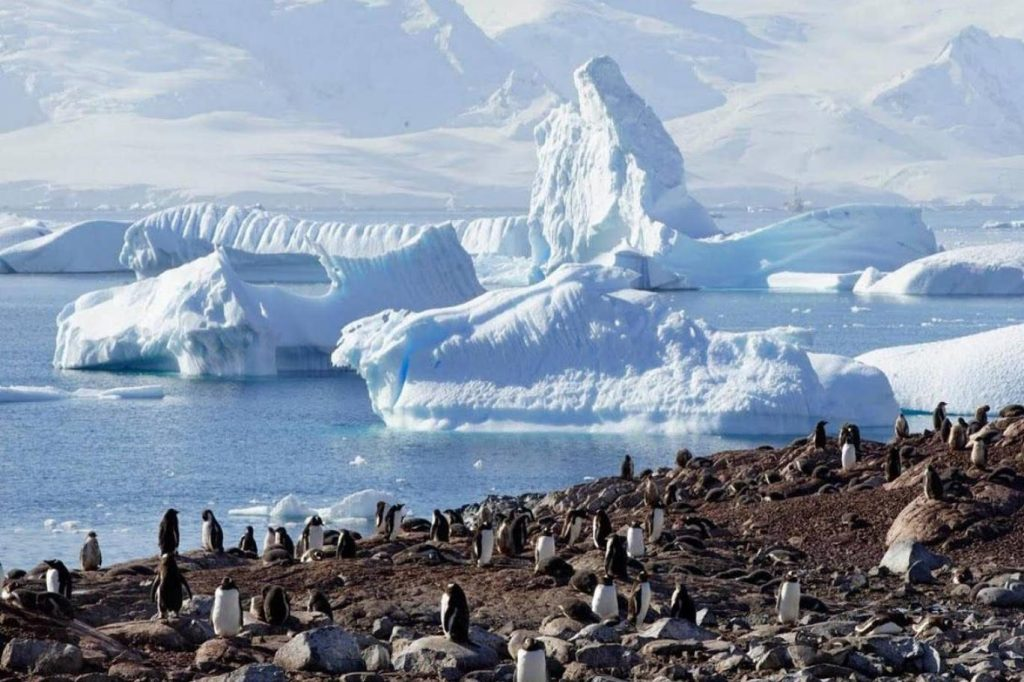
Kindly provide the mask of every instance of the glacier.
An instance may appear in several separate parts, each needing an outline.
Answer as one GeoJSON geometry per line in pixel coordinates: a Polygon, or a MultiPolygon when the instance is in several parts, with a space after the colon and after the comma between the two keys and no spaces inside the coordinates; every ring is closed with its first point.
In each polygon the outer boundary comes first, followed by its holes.
{"type": "Polygon", "coordinates": [[[930,413],[939,401],[946,401],[951,413],[972,414],[977,406],[989,403],[995,410],[1005,405],[1020,403],[1024,392],[1024,375],[1020,372],[1019,353],[1024,344],[1024,325],[1018,324],[941,341],[897,346],[873,350],[857,357],[857,361],[879,368],[888,377],[900,405],[905,409],[930,413]]]}
{"type": "Polygon", "coordinates": [[[124,369],[176,371],[186,375],[240,376],[274,374],[279,371],[327,368],[340,329],[348,322],[387,308],[422,309],[461,303],[482,293],[468,255],[462,248],[452,227],[425,230],[403,246],[371,257],[349,258],[321,254],[321,261],[333,284],[322,296],[304,296],[279,286],[262,286],[243,281],[220,250],[154,277],[84,295],[66,306],[57,318],[58,330],[53,365],[65,369],[124,369]]]}
{"type": "Polygon", "coordinates": [[[530,287],[490,292],[457,306],[420,312],[384,311],[345,326],[332,359],[335,365],[354,369],[366,380],[373,409],[389,427],[419,430],[556,430],[617,431],[646,430],[735,434],[801,433],[819,419],[855,421],[863,426],[889,425],[897,408],[886,377],[879,371],[846,358],[806,352],[809,331],[789,328],[747,333],[723,333],[672,308],[666,297],[634,289],[638,275],[632,271],[593,264],[566,264],[530,287]]]}
{"type": "Polygon", "coordinates": [[[96,273],[121,271],[125,269],[119,262],[118,257],[129,223],[124,221],[102,220],[91,220],[74,224],[54,232],[16,243],[0,251],[0,273],[30,273],[35,274],[68,273],[96,273]]]}
{"type": "Polygon", "coordinates": [[[854,288],[855,293],[872,294],[949,296],[954,295],[1024,295],[1024,244],[1011,242],[954,249],[915,260],[873,282],[865,280],[854,288]]]}

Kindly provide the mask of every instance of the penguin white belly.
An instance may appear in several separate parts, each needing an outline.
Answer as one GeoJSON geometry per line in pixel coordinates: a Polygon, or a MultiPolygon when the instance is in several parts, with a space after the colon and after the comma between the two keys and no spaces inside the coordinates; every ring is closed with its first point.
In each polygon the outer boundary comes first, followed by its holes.
{"type": "Polygon", "coordinates": [[[617,617],[619,613],[617,593],[614,585],[605,585],[601,584],[596,587],[592,601],[592,610],[602,619],[617,617]]]}
{"type": "Polygon", "coordinates": [[[798,583],[786,582],[782,584],[779,600],[778,610],[780,623],[794,623],[799,619],[800,601],[800,586],[798,583]]]}
{"type": "Polygon", "coordinates": [[[568,542],[569,545],[575,545],[577,542],[582,532],[583,524],[582,519],[576,518],[573,521],[570,531],[568,542]]]}
{"type": "Polygon", "coordinates": [[[542,649],[531,651],[520,649],[517,655],[515,682],[547,682],[546,661],[546,652],[542,649]]]}
{"type": "Polygon", "coordinates": [[[483,566],[488,565],[492,562],[494,547],[494,534],[493,530],[483,530],[481,533],[480,543],[481,545],[478,565],[483,566]]]}
{"type": "Polygon", "coordinates": [[[265,550],[275,544],[275,533],[268,527],[267,531],[264,538],[264,542],[263,546],[265,550]]]}
{"type": "Polygon", "coordinates": [[[627,552],[630,557],[635,558],[640,558],[644,556],[645,551],[642,528],[632,527],[627,530],[627,552]]]}
{"type": "Polygon", "coordinates": [[[209,551],[213,551],[212,532],[212,521],[203,521],[202,526],[202,548],[209,551]]]}
{"type": "Polygon", "coordinates": [[[986,467],[986,451],[984,442],[980,440],[976,440],[973,445],[970,459],[972,464],[977,467],[982,468],[986,467]]]}
{"type": "Polygon", "coordinates": [[[318,550],[323,549],[324,543],[324,531],[323,526],[311,526],[309,531],[308,538],[309,545],[307,550],[318,550]]]}
{"type": "Polygon", "coordinates": [[[441,596],[440,610],[442,629],[443,633],[447,636],[449,632],[448,626],[446,618],[449,602],[449,595],[445,593],[441,596]]]}
{"type": "Polygon", "coordinates": [[[404,515],[402,512],[399,512],[394,515],[394,525],[389,539],[393,541],[397,539],[402,526],[402,522],[404,515]]]}
{"type": "Polygon", "coordinates": [[[641,585],[640,600],[640,607],[637,614],[636,627],[638,628],[645,622],[647,614],[649,610],[651,601],[651,588],[649,583],[644,583],[641,585]]]}
{"type": "Polygon", "coordinates": [[[214,602],[211,613],[211,620],[215,634],[222,637],[234,637],[241,631],[241,619],[239,595],[236,590],[225,591],[219,588],[215,592],[214,602]]]}
{"type": "Polygon", "coordinates": [[[535,553],[535,560],[538,564],[542,561],[555,555],[555,544],[553,536],[539,536],[536,542],[535,553]]]}
{"type": "Polygon", "coordinates": [[[844,471],[851,469],[856,462],[856,449],[853,444],[847,443],[843,445],[841,453],[841,466],[844,471]]]}
{"type": "Polygon", "coordinates": [[[51,568],[46,571],[46,588],[48,592],[56,593],[60,593],[60,583],[59,574],[56,569],[51,568]]]}
{"type": "Polygon", "coordinates": [[[651,536],[649,541],[653,542],[657,542],[664,529],[664,509],[659,507],[652,510],[651,536]]]}

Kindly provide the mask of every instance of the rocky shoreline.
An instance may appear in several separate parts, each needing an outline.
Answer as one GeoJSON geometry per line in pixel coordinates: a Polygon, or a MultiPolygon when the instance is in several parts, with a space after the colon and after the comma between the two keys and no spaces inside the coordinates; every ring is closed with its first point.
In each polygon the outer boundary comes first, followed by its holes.
{"type": "MultiPolygon", "coordinates": [[[[856,464],[842,470],[839,445],[833,438],[821,449],[805,438],[784,447],[725,452],[698,459],[666,453],[666,467],[627,480],[614,475],[551,493],[489,499],[462,509],[467,526],[453,525],[450,543],[430,543],[427,520],[406,519],[397,540],[360,538],[356,558],[270,563],[229,553],[183,551],[178,559],[196,596],[178,617],[160,622],[148,594],[158,560],[152,557],[86,573],[74,571],[73,620],[7,599],[0,601],[0,679],[256,681],[294,679],[391,680],[513,680],[517,652],[528,636],[544,643],[550,680],[651,680],[856,679],[987,680],[1024,679],[1024,578],[1020,569],[1024,532],[1024,409],[1007,408],[986,427],[990,443],[984,470],[970,464],[970,450],[954,451],[928,431],[893,443],[862,442],[856,464]],[[642,567],[648,572],[654,597],[645,624],[627,624],[625,603],[620,604],[621,620],[586,618],[594,584],[605,571],[605,556],[592,542],[590,516],[603,508],[617,534],[644,518],[651,502],[666,503],[665,530],[642,559],[628,562],[629,582],[616,582],[623,603],[642,567]],[[210,624],[211,597],[225,575],[234,578],[246,603],[266,585],[281,585],[290,596],[291,616],[283,626],[272,626],[248,614],[238,637],[216,638],[210,624]],[[530,544],[518,557],[496,554],[492,565],[478,568],[472,560],[472,530],[481,504],[495,514],[532,511],[530,544]],[[532,545],[535,531],[550,524],[557,539],[566,514],[575,508],[588,512],[583,534],[573,547],[558,540],[557,556],[572,566],[571,577],[561,562],[547,562],[535,571],[532,545]],[[443,638],[438,604],[449,582],[462,586],[471,610],[470,645],[460,645],[443,638]],[[775,599],[781,579],[791,571],[799,578],[803,594],[797,623],[779,625],[775,599]],[[669,617],[669,603],[676,583],[684,583],[697,608],[695,622],[669,617]],[[944,499],[927,499],[921,478],[930,464],[941,474],[944,499]],[[307,610],[307,592],[319,589],[330,601],[333,617],[307,610]],[[894,449],[902,465],[899,476],[888,482],[885,467],[894,449]]],[[[45,565],[7,587],[41,591],[45,565]]]]}

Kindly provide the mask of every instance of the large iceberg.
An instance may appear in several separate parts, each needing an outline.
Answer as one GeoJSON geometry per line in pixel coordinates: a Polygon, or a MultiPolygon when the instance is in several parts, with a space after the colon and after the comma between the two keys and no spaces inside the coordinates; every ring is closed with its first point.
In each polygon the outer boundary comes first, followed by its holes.
{"type": "Polygon", "coordinates": [[[807,333],[793,328],[746,333],[721,333],[675,309],[664,296],[635,290],[636,273],[597,265],[566,264],[535,285],[513,290],[493,291],[461,305],[416,313],[388,311],[351,323],[343,331],[333,358],[335,365],[354,368],[366,381],[374,410],[391,427],[414,429],[514,429],[647,430],[743,434],[796,433],[809,428],[817,419],[852,420],[864,426],[890,424],[897,407],[884,374],[846,358],[806,352],[807,333]]]}
{"type": "Polygon", "coordinates": [[[51,230],[41,221],[22,217],[17,215],[0,213],[0,251],[19,243],[50,234],[51,230]]]}
{"type": "Polygon", "coordinates": [[[93,273],[121,271],[125,269],[119,262],[118,257],[129,222],[105,220],[91,220],[72,225],[57,231],[24,241],[19,242],[0,251],[0,273],[93,273]]]}
{"type": "Polygon", "coordinates": [[[153,278],[80,296],[60,313],[54,363],[55,367],[172,370],[188,375],[271,375],[280,370],[323,368],[329,366],[328,357],[344,324],[389,307],[417,310],[460,303],[482,293],[469,258],[450,227],[426,230],[402,247],[371,258],[322,257],[333,284],[323,296],[305,296],[278,286],[261,286],[242,281],[223,252],[218,251],[153,278]]]}
{"type": "Polygon", "coordinates": [[[1002,406],[1024,402],[1024,374],[1020,370],[1019,350],[1024,346],[1024,325],[1014,325],[947,340],[877,349],[859,356],[857,360],[880,369],[888,376],[899,404],[907,410],[931,411],[939,401],[946,401],[950,412],[972,414],[977,406],[987,403],[997,409],[1002,406]]]}
{"type": "Polygon", "coordinates": [[[1024,243],[1014,242],[960,248],[928,256],[911,262],[874,282],[866,280],[853,289],[856,293],[910,295],[1024,295],[1024,243]]]}

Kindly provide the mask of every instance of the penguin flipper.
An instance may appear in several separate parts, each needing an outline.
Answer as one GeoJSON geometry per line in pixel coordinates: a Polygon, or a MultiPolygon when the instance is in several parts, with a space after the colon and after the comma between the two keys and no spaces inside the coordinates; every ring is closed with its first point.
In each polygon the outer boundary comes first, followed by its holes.
{"type": "Polygon", "coordinates": [[[236,591],[238,602],[238,622],[239,628],[243,628],[243,613],[241,592],[237,589],[236,591]]]}
{"type": "Polygon", "coordinates": [[[186,578],[182,574],[180,578],[183,591],[188,593],[188,599],[193,599],[193,594],[191,589],[186,578]]]}

